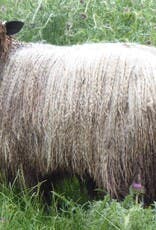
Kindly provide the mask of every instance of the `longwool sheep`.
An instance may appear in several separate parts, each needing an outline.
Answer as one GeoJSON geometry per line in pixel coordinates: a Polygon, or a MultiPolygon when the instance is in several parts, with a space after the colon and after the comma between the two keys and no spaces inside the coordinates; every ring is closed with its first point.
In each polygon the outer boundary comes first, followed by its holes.
{"type": "Polygon", "coordinates": [[[112,197],[122,198],[129,192],[129,188],[138,174],[145,189],[145,199],[147,203],[156,199],[156,71],[156,48],[133,44],[109,43],[89,44],[66,46],[57,46],[45,44],[20,43],[12,39],[11,35],[19,31],[23,24],[19,22],[8,22],[0,24],[0,76],[1,80],[0,87],[0,169],[2,174],[9,178],[15,178],[18,169],[22,169],[26,183],[32,185],[46,178],[52,181],[58,175],[70,174],[77,175],[81,178],[88,176],[95,182],[96,186],[105,190],[110,193],[112,197]]]}

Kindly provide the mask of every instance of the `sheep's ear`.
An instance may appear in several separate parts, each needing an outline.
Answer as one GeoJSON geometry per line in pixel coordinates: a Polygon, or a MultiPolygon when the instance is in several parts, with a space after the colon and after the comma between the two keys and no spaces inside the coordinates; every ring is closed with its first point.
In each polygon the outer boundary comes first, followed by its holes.
{"type": "Polygon", "coordinates": [[[24,24],[23,22],[19,21],[9,21],[11,22],[7,22],[5,23],[6,31],[7,36],[8,35],[12,35],[18,33],[22,28],[24,24]]]}

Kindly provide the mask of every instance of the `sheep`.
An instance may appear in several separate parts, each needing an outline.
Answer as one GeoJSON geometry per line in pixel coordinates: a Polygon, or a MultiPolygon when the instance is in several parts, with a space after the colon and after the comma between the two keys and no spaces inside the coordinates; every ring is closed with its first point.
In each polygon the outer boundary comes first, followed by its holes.
{"type": "Polygon", "coordinates": [[[46,44],[22,43],[12,39],[11,35],[18,32],[23,24],[19,22],[7,22],[0,25],[3,31],[3,43],[0,35],[1,48],[0,53],[1,82],[0,91],[0,172],[10,179],[15,177],[18,170],[22,170],[27,185],[33,185],[42,180],[47,179],[51,182],[65,175],[76,175],[80,178],[90,178],[95,186],[108,192],[114,198],[121,199],[129,193],[129,189],[135,178],[139,175],[141,183],[145,188],[145,202],[153,202],[156,198],[156,95],[156,48],[142,45],[127,43],[96,43],[68,46],[58,46],[46,44]]]}

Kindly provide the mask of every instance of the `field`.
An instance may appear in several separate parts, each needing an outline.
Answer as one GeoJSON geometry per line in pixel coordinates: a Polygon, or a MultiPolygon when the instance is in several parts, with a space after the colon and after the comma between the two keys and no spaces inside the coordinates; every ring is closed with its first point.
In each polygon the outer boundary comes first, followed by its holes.
{"type": "MultiPolygon", "coordinates": [[[[4,21],[11,20],[21,20],[25,22],[24,29],[18,34],[18,39],[28,42],[35,42],[50,43],[60,45],[80,44],[86,42],[112,41],[113,42],[135,42],[148,45],[156,45],[156,0],[72,0],[4,0],[0,0],[0,19],[4,21]]],[[[138,203],[138,194],[134,194],[134,191],[130,189],[130,194],[121,203],[110,199],[108,194],[102,199],[94,201],[89,199],[84,186],[84,193],[82,194],[77,180],[74,178],[71,180],[67,180],[59,184],[56,189],[52,194],[53,200],[51,207],[45,208],[38,194],[40,183],[36,188],[24,188],[19,190],[16,186],[16,181],[12,186],[5,183],[0,185],[0,229],[9,230],[20,229],[31,230],[35,229],[78,230],[117,230],[152,230],[156,229],[156,203],[152,203],[150,207],[143,208],[142,202],[138,203]]]]}

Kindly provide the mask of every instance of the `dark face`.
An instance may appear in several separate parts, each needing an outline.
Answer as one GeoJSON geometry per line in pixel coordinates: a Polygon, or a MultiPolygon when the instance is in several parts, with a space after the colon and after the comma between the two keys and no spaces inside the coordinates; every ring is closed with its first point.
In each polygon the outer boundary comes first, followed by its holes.
{"type": "Polygon", "coordinates": [[[25,23],[18,21],[12,21],[8,22],[4,22],[6,23],[0,22],[0,58],[3,58],[7,52],[11,43],[11,38],[10,36],[15,34],[19,32],[23,26],[24,24],[25,23]]]}
{"type": "Polygon", "coordinates": [[[0,21],[0,58],[1,58],[6,46],[5,41],[6,43],[7,38],[5,25],[3,25],[0,21]]]}
{"type": "Polygon", "coordinates": [[[13,35],[19,32],[25,23],[18,21],[13,21],[4,23],[0,21],[0,87],[1,85],[1,84],[3,76],[3,70],[5,61],[8,54],[9,49],[11,46],[11,35],[13,35]]]}

